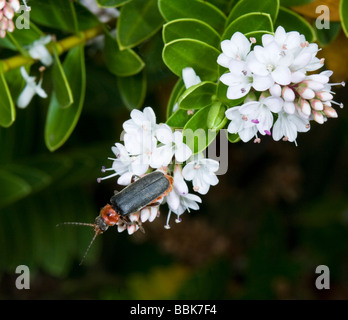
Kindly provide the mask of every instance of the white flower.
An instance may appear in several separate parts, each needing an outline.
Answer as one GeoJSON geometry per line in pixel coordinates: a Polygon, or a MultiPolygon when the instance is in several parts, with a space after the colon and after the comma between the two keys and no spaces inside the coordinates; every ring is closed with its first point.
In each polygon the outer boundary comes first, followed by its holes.
{"type": "Polygon", "coordinates": [[[249,102],[243,105],[239,108],[239,112],[248,119],[246,121],[253,123],[257,128],[259,132],[263,135],[268,134],[266,135],[271,135],[271,128],[273,124],[273,116],[272,112],[277,113],[282,110],[283,102],[281,98],[271,96],[271,97],[266,98],[259,101],[255,101],[249,102]]]}
{"type": "Polygon", "coordinates": [[[224,67],[229,68],[230,62],[233,60],[245,61],[248,54],[250,52],[251,44],[247,38],[240,32],[235,32],[232,36],[230,40],[223,40],[221,43],[221,48],[223,53],[218,56],[217,63],[224,67]]]}
{"type": "Polygon", "coordinates": [[[45,45],[52,41],[51,36],[47,36],[39,39],[33,42],[29,49],[29,54],[33,59],[37,59],[41,61],[43,65],[48,66],[50,66],[53,62],[52,56],[51,55],[45,45]]]}
{"type": "Polygon", "coordinates": [[[182,171],[183,176],[185,180],[192,181],[194,191],[195,191],[201,194],[207,194],[210,188],[210,185],[215,186],[219,181],[215,173],[219,168],[219,162],[215,160],[206,158],[205,159],[202,153],[193,156],[190,162],[186,164],[182,171]]]}
{"type": "Polygon", "coordinates": [[[169,223],[171,212],[173,212],[177,215],[177,219],[175,220],[177,223],[181,222],[180,215],[182,215],[185,211],[190,209],[197,210],[199,209],[197,202],[201,203],[200,197],[196,195],[188,193],[188,188],[185,182],[179,165],[176,165],[174,172],[174,177],[173,190],[168,194],[166,198],[169,209],[169,211],[165,228],[168,229],[170,228],[169,223]]]}
{"type": "Polygon", "coordinates": [[[128,120],[124,122],[123,127],[126,133],[128,133],[132,132],[136,134],[142,133],[142,132],[153,136],[157,127],[156,122],[156,116],[152,108],[151,107],[147,107],[142,111],[135,109],[132,110],[130,116],[131,114],[131,119],[128,120]]]}
{"type": "Polygon", "coordinates": [[[196,75],[196,74],[193,68],[187,67],[182,70],[182,78],[185,85],[186,89],[190,88],[191,86],[199,84],[201,81],[200,77],[196,75]]]}
{"type": "Polygon", "coordinates": [[[296,144],[297,132],[307,132],[310,128],[309,121],[303,118],[296,114],[289,114],[285,112],[281,112],[278,114],[278,118],[273,127],[273,133],[272,135],[274,140],[277,141],[284,137],[286,141],[295,142],[296,144]]]}
{"type": "Polygon", "coordinates": [[[38,84],[36,84],[35,79],[37,78],[29,76],[24,67],[21,67],[20,70],[21,74],[27,84],[19,96],[17,102],[18,107],[21,108],[26,108],[31,101],[35,94],[36,94],[43,98],[46,98],[47,96],[46,92],[41,88],[42,82],[42,77],[40,80],[38,84]]]}
{"type": "Polygon", "coordinates": [[[134,174],[142,174],[146,172],[136,172],[137,170],[133,166],[135,158],[130,157],[128,152],[124,146],[120,143],[116,143],[112,148],[113,153],[115,154],[116,158],[108,158],[113,161],[112,168],[107,168],[103,167],[102,172],[111,171],[115,171],[114,173],[108,176],[102,178],[98,178],[98,182],[105,179],[111,178],[118,175],[120,176],[117,182],[121,185],[127,185],[131,183],[131,179],[134,174]]]}
{"type": "Polygon", "coordinates": [[[192,154],[191,150],[183,141],[183,136],[180,131],[176,131],[173,133],[171,128],[165,124],[161,124],[156,131],[156,136],[159,142],[160,142],[164,145],[158,147],[153,153],[153,167],[158,168],[163,166],[167,166],[171,161],[174,155],[177,162],[183,162],[187,160],[192,154]]]}
{"type": "Polygon", "coordinates": [[[284,52],[278,45],[275,41],[268,43],[265,47],[259,46],[255,46],[253,50],[249,55],[248,64],[249,69],[256,75],[269,77],[273,83],[275,82],[281,85],[286,85],[290,84],[291,80],[291,72],[289,68],[293,60],[293,57],[284,53],[284,52]]]}
{"type": "Polygon", "coordinates": [[[257,132],[257,127],[242,114],[239,112],[240,107],[233,107],[227,110],[226,110],[225,114],[228,119],[231,120],[227,129],[229,133],[234,134],[239,134],[240,137],[243,142],[247,142],[255,136],[257,132]]]}
{"type": "Polygon", "coordinates": [[[269,89],[273,82],[271,78],[267,76],[261,76],[252,74],[248,67],[247,62],[234,60],[229,63],[229,68],[230,72],[223,74],[220,78],[221,82],[228,86],[227,93],[227,99],[238,99],[248,94],[252,86],[256,91],[263,91],[269,89]]]}

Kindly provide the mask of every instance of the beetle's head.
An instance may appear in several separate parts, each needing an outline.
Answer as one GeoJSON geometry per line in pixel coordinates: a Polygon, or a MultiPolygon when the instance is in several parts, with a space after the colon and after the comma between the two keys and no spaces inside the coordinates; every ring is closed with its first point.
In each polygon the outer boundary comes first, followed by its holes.
{"type": "Polygon", "coordinates": [[[110,204],[105,205],[100,211],[100,215],[96,218],[95,223],[101,230],[103,233],[107,228],[109,226],[113,226],[119,222],[120,216],[112,207],[110,204]],[[106,225],[106,229],[104,231],[103,229],[106,225]]]}
{"type": "Polygon", "coordinates": [[[107,205],[101,209],[100,213],[95,219],[95,220],[94,224],[90,223],[72,222],[66,222],[56,225],[58,226],[64,224],[89,226],[94,228],[95,233],[82,259],[80,263],[80,265],[81,265],[85,258],[91,246],[98,235],[104,232],[108,229],[109,226],[112,226],[118,223],[120,216],[109,204],[107,205]]]}

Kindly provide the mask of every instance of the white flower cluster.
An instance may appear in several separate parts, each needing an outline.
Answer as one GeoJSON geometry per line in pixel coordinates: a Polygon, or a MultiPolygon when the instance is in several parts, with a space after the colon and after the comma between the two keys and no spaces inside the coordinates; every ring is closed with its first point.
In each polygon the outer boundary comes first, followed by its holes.
{"type": "Polygon", "coordinates": [[[15,26],[13,20],[14,14],[20,9],[20,5],[19,0],[0,0],[0,37],[3,38],[6,36],[6,32],[13,32],[15,28],[15,26]]]}
{"type": "MultiPolygon", "coordinates": [[[[102,180],[116,176],[120,176],[117,181],[119,185],[126,185],[130,184],[133,176],[142,176],[154,170],[159,170],[173,176],[173,189],[163,200],[168,204],[169,212],[165,228],[170,228],[169,223],[171,212],[177,214],[176,222],[181,222],[180,216],[188,209],[199,210],[198,203],[202,203],[200,197],[194,194],[190,193],[185,180],[192,181],[194,191],[203,194],[207,193],[211,185],[215,185],[219,182],[215,174],[219,167],[219,163],[215,160],[204,158],[202,154],[196,155],[192,155],[192,151],[183,141],[183,134],[179,131],[173,132],[171,128],[165,124],[156,124],[156,117],[152,107],[146,107],[143,111],[135,110],[131,110],[131,118],[123,123],[124,135],[124,144],[116,143],[112,150],[116,157],[108,159],[113,160],[112,166],[108,168],[103,167],[102,172],[111,171],[114,173],[102,178],[98,178],[98,183],[102,180]]],[[[129,215],[129,219],[135,224],[127,225],[120,223],[117,228],[121,232],[127,228],[129,235],[138,230],[140,224],[146,221],[152,222],[159,214],[159,206],[155,207],[147,207],[136,213],[129,215]]]]}
{"type": "Polygon", "coordinates": [[[220,81],[228,86],[227,95],[228,99],[238,99],[245,97],[244,104],[226,110],[226,117],[231,121],[228,127],[228,131],[234,134],[238,133],[242,141],[246,142],[255,137],[254,142],[260,142],[258,135],[272,135],[273,139],[277,141],[281,139],[296,143],[297,132],[307,132],[310,128],[310,119],[322,124],[329,118],[338,117],[333,104],[344,106],[333,101],[333,94],[329,81],[332,71],[324,71],[318,74],[308,74],[308,72],[316,71],[323,66],[324,60],[316,57],[319,50],[318,45],[314,43],[308,43],[303,35],[297,32],[286,32],[283,27],[279,26],[274,35],[266,34],[262,35],[262,45],[256,45],[252,48],[254,41],[250,42],[242,33],[237,32],[229,39],[221,42],[222,53],[218,58],[217,63],[230,70],[220,77],[220,81]]]}

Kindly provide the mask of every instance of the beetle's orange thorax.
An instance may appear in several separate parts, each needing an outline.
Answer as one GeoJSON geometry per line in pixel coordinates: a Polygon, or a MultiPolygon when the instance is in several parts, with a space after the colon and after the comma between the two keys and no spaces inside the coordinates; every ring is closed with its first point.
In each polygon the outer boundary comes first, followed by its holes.
{"type": "Polygon", "coordinates": [[[120,218],[119,214],[114,210],[110,204],[108,204],[102,208],[100,212],[100,216],[104,219],[105,223],[109,226],[113,226],[118,223],[118,222],[120,218]]]}

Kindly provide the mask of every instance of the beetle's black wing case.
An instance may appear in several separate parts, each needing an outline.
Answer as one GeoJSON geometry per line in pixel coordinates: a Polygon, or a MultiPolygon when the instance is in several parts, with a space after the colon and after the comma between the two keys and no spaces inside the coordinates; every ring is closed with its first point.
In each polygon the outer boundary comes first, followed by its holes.
{"type": "Polygon", "coordinates": [[[119,214],[124,215],[130,214],[138,211],[150,203],[161,195],[168,190],[169,186],[170,186],[169,181],[162,172],[157,171],[149,174],[137,180],[123,189],[123,190],[113,196],[110,201],[112,206],[119,214]]]}

